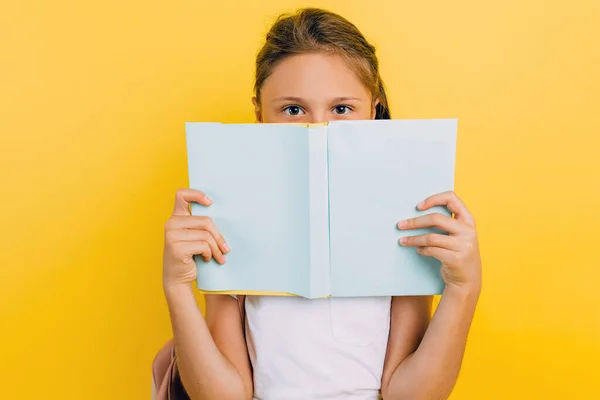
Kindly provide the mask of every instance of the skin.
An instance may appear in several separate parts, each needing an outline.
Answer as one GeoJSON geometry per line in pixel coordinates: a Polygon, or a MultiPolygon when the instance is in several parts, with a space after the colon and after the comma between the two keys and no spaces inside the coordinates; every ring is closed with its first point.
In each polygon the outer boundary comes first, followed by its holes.
{"type": "MultiPolygon", "coordinates": [[[[401,233],[398,245],[414,247],[421,255],[438,258],[442,264],[441,270],[446,286],[434,315],[430,320],[431,296],[394,297],[392,301],[391,326],[381,385],[384,399],[446,399],[454,387],[460,368],[472,319],[481,289],[481,261],[474,218],[455,193],[447,192],[432,196],[417,206],[422,211],[438,205],[446,206],[453,214],[454,218],[435,213],[397,223],[401,233]],[[431,234],[410,237],[410,229],[437,227],[449,235],[431,234]]],[[[208,217],[191,216],[189,206],[193,201],[209,207],[212,203],[201,191],[182,189],[177,192],[173,215],[166,224],[163,285],[170,313],[181,378],[191,399],[252,399],[252,372],[242,329],[242,323],[236,300],[228,296],[206,295],[207,316],[204,320],[191,289],[197,275],[193,255],[201,255],[206,260],[213,258],[220,263],[226,262],[225,256],[230,250],[218,229],[208,217]]],[[[291,57],[280,62],[261,88],[261,102],[253,98],[257,122],[291,122],[314,123],[342,119],[374,119],[376,101],[343,60],[331,55],[306,54],[291,57]]]]}

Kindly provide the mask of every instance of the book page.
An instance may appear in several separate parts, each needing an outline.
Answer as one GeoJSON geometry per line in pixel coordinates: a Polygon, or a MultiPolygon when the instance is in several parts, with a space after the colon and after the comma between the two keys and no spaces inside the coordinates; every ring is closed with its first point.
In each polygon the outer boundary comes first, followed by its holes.
{"type": "Polygon", "coordinates": [[[205,192],[214,202],[209,208],[193,203],[192,214],[210,216],[231,248],[224,265],[220,265],[213,260],[207,263],[200,257],[195,257],[198,268],[198,288],[205,291],[221,291],[241,293],[272,292],[282,292],[308,297],[310,293],[310,212],[309,189],[309,140],[307,127],[270,124],[243,124],[187,123],[186,128],[190,187],[205,192]]]}
{"type": "Polygon", "coordinates": [[[432,212],[439,212],[449,215],[448,209],[440,207],[423,212],[416,210],[417,204],[431,195],[453,189],[457,120],[404,120],[342,121],[330,122],[328,129],[330,217],[331,275],[332,293],[333,297],[356,296],[417,295],[440,294],[445,286],[440,274],[440,263],[436,259],[419,255],[414,248],[403,247],[397,242],[401,236],[422,234],[434,230],[399,231],[396,226],[398,221],[432,212]]]}

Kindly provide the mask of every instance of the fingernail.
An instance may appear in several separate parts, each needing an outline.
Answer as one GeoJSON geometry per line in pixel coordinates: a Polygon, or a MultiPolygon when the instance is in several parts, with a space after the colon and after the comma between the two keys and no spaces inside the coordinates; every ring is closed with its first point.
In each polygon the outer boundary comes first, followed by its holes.
{"type": "Polygon", "coordinates": [[[421,209],[425,206],[425,202],[423,202],[425,201],[421,202],[417,205],[417,209],[421,209]]]}
{"type": "Polygon", "coordinates": [[[208,205],[212,204],[212,200],[207,196],[205,195],[204,199],[205,201],[208,205]]]}
{"type": "Polygon", "coordinates": [[[402,228],[406,227],[406,222],[407,224],[406,220],[401,220],[403,221],[399,221],[397,225],[398,227],[398,228],[402,229],[402,228]]]}
{"type": "Polygon", "coordinates": [[[406,237],[402,237],[400,240],[400,244],[404,245],[407,244],[408,240],[406,237]]]}
{"type": "Polygon", "coordinates": [[[228,242],[223,242],[223,249],[225,253],[228,253],[230,250],[230,248],[228,244],[226,243],[228,242]]]}

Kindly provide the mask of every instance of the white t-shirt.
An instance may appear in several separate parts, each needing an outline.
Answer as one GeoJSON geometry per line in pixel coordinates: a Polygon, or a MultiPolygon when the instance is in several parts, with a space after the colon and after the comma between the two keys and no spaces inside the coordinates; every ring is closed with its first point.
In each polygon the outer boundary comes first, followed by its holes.
{"type": "Polygon", "coordinates": [[[338,298],[313,300],[297,297],[246,296],[246,332],[249,353],[253,368],[255,400],[297,400],[315,399],[374,400],[379,399],[382,372],[389,334],[391,297],[359,298],[338,298]]]}

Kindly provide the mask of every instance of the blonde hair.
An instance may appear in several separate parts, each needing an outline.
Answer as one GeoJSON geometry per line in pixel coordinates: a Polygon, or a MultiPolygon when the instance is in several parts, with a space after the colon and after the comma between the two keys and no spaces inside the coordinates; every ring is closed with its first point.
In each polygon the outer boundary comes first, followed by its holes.
{"type": "Polygon", "coordinates": [[[375,52],[375,47],[369,43],[355,25],[339,15],[325,10],[313,8],[303,8],[292,14],[282,14],[272,26],[267,34],[265,43],[257,55],[254,91],[260,105],[260,90],[266,79],[270,76],[277,64],[287,57],[305,53],[327,53],[336,55],[345,59],[350,67],[354,70],[359,78],[372,94],[373,103],[377,102],[375,119],[390,119],[390,113],[384,85],[379,72],[379,65],[375,52]]]}

